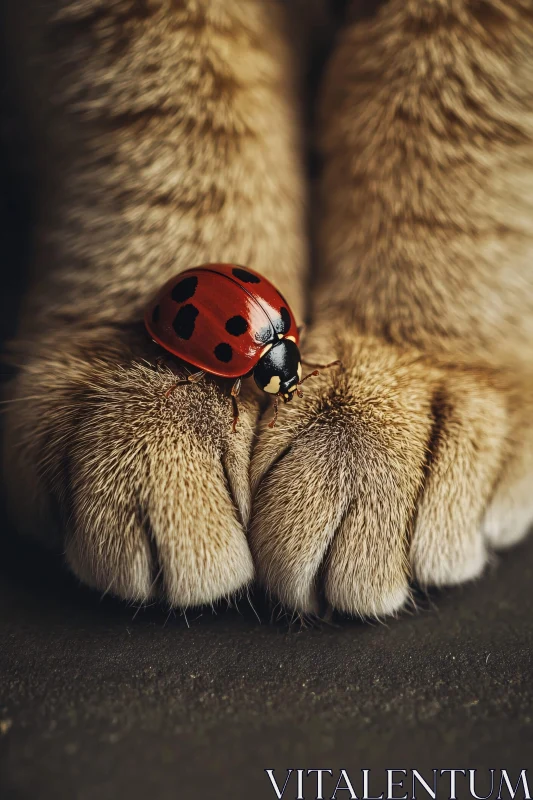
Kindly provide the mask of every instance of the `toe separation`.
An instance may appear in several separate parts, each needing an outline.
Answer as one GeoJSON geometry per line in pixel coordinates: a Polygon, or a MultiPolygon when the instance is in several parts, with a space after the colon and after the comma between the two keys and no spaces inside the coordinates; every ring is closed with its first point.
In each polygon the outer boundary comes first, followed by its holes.
{"type": "Polygon", "coordinates": [[[505,413],[498,396],[486,387],[482,390],[467,378],[459,376],[435,393],[432,404],[434,424],[428,443],[424,478],[414,518],[410,557],[414,577],[421,586],[449,586],[470,580],[480,575],[487,563],[488,553],[481,532],[481,521],[497,475],[506,433],[505,413]]]}

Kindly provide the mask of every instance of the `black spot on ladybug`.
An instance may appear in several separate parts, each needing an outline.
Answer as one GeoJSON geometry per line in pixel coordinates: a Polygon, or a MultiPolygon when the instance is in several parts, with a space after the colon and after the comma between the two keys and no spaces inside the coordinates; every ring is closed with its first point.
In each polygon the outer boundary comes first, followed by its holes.
{"type": "Polygon", "coordinates": [[[159,322],[160,316],[160,306],[159,304],[154,307],[152,314],[152,321],[155,325],[159,322]]]}
{"type": "Polygon", "coordinates": [[[225,363],[229,363],[232,359],[233,353],[231,346],[227,343],[220,343],[215,347],[214,352],[215,355],[218,360],[225,363]]]}
{"type": "Polygon", "coordinates": [[[226,331],[232,335],[237,337],[245,333],[248,329],[248,323],[245,318],[239,315],[237,315],[229,319],[228,319],[225,325],[226,331]]]}
{"type": "Polygon", "coordinates": [[[191,304],[186,305],[181,307],[175,317],[173,323],[173,327],[176,334],[179,338],[187,340],[190,339],[194,331],[196,318],[199,312],[195,306],[191,304]]]}
{"type": "Polygon", "coordinates": [[[232,271],[233,275],[243,282],[248,283],[256,283],[256,284],[260,282],[260,278],[257,276],[242,268],[233,268],[232,271]]]}
{"type": "Polygon", "coordinates": [[[188,300],[194,296],[198,282],[198,278],[194,275],[189,277],[185,278],[176,284],[172,290],[171,296],[174,301],[178,303],[182,303],[188,300]]]}
{"type": "Polygon", "coordinates": [[[289,332],[291,324],[291,319],[289,311],[286,307],[282,307],[280,311],[280,318],[274,321],[274,326],[277,333],[286,334],[289,332]]]}

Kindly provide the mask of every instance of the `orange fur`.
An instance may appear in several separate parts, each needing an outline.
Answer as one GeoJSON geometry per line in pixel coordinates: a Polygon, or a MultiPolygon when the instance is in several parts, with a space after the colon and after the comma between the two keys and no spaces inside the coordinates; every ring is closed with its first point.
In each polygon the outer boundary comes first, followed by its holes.
{"type": "Polygon", "coordinates": [[[533,516],[528,488],[533,466],[533,428],[529,405],[533,335],[533,16],[526,0],[389,0],[369,15],[352,2],[322,81],[315,134],[323,165],[313,210],[312,241],[316,243],[318,280],[311,293],[313,320],[303,347],[309,361],[342,359],[343,366],[306,383],[305,397],[282,408],[274,431],[261,419],[251,456],[260,409],[256,391],[245,388],[238,434],[232,436],[229,399],[217,381],[180,389],[164,400],[173,373],[154,364],[159,351],[147,341],[139,323],[142,308],[155,287],[180,268],[211,260],[246,262],[275,281],[302,320],[306,310],[307,262],[301,62],[319,27],[309,16],[296,38],[288,7],[268,0],[143,0],[134,10],[122,0],[28,0],[11,9],[12,56],[39,147],[42,192],[35,238],[34,278],[11,354],[21,369],[10,389],[4,458],[13,514],[28,532],[64,536],[69,564],[86,583],[136,601],[155,595],[181,607],[211,601],[243,588],[256,574],[263,585],[292,608],[317,614],[326,605],[352,614],[382,616],[403,607],[413,578],[424,584],[455,584],[481,574],[492,550],[523,537],[533,516]]]}

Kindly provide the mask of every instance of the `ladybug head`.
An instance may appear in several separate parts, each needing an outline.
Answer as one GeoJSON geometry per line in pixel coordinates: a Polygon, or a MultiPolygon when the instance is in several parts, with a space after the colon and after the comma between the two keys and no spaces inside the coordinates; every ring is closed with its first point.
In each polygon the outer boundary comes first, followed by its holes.
{"type": "Polygon", "coordinates": [[[258,387],[269,394],[281,396],[285,402],[289,402],[294,397],[302,375],[301,356],[297,346],[291,339],[283,338],[275,344],[261,357],[254,370],[254,378],[258,387]]]}

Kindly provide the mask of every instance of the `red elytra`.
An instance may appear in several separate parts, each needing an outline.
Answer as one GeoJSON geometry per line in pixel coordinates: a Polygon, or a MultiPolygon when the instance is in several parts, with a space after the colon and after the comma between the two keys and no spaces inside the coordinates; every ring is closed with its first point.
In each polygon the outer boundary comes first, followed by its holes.
{"type": "Polygon", "coordinates": [[[191,268],[171,278],[161,289],[145,310],[145,325],[152,338],[169,352],[196,367],[199,371],[171,387],[167,395],[180,383],[197,382],[207,373],[235,380],[231,391],[234,411],[234,431],[238,416],[237,397],[242,379],[253,373],[257,385],[266,392],[275,396],[275,414],[272,427],[277,417],[278,397],[288,403],[295,394],[302,395],[302,362],[299,350],[299,332],[293,313],[281,293],[264,277],[250,268],[228,263],[214,263],[191,268]]]}
{"type": "Polygon", "coordinates": [[[145,324],[152,338],[169,352],[204,371],[218,376],[230,378],[242,377],[255,367],[264,349],[280,335],[292,337],[298,346],[299,334],[295,319],[286,301],[276,288],[265,278],[249,268],[227,263],[213,263],[191,268],[170,279],[161,289],[146,309],[145,324]]]}

